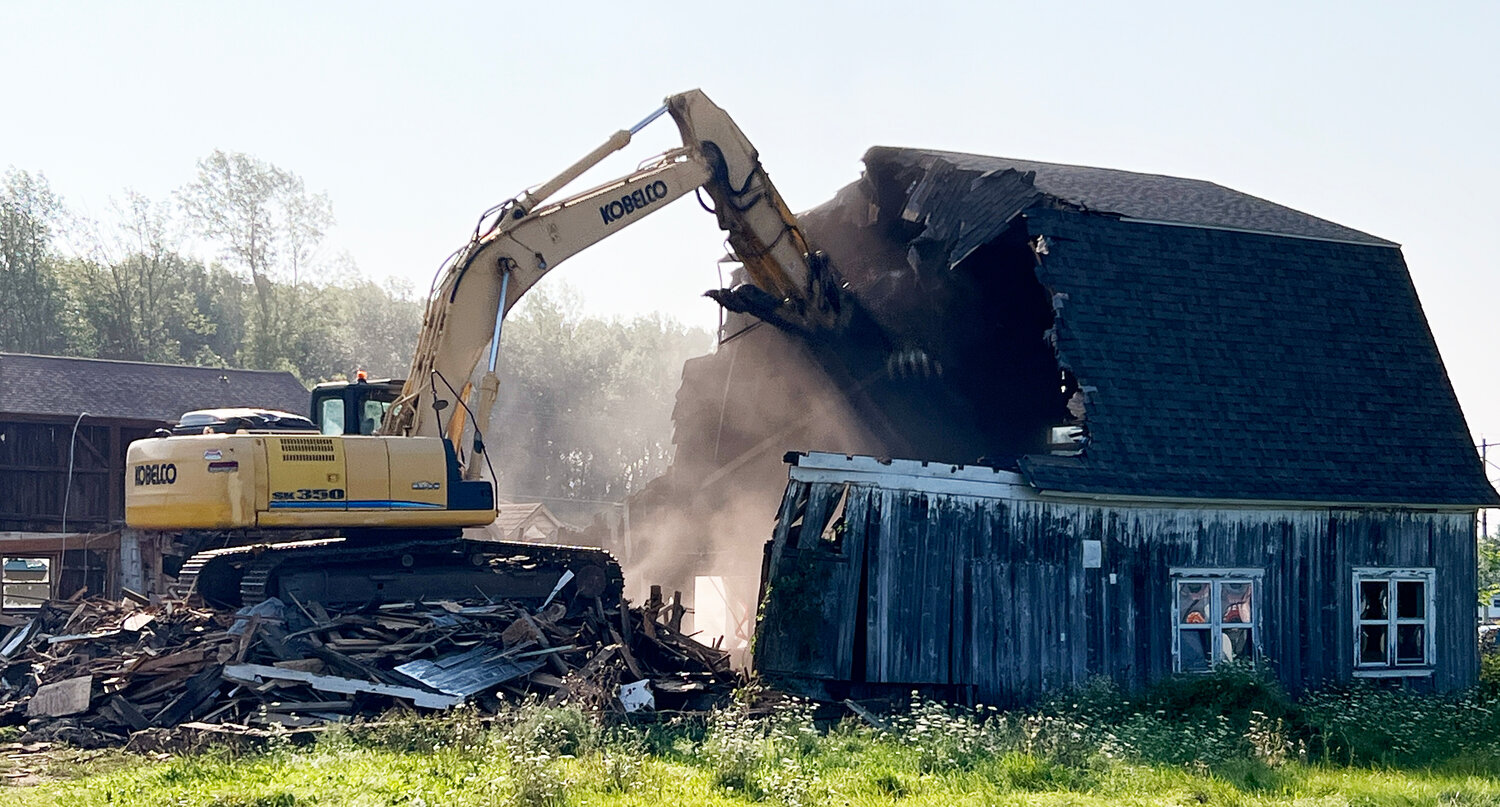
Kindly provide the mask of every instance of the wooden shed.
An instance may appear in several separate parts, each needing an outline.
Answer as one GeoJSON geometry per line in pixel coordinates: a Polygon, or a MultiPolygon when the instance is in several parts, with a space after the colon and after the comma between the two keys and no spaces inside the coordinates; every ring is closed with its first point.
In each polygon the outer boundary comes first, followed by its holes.
{"type": "Polygon", "coordinates": [[[93,592],[116,593],[121,585],[148,590],[157,551],[124,529],[124,462],[127,444],[172,424],[187,410],[235,405],[258,406],[306,414],[307,391],[290,373],[194,367],[63,357],[0,353],[0,560],[0,591],[5,609],[33,605],[39,591],[66,596],[86,586],[93,592]]]}
{"type": "Polygon", "coordinates": [[[1487,482],[1397,244],[1211,183],[1103,169],[904,149],[874,149],[866,155],[866,176],[821,213],[826,243],[884,245],[844,259],[871,277],[912,278],[868,289],[914,312],[944,304],[951,316],[922,318],[907,336],[944,368],[943,397],[928,394],[928,418],[890,420],[890,429],[919,438],[927,463],[814,453],[796,456],[763,577],[766,594],[756,664],[769,675],[837,688],[935,686],[990,702],[1020,701],[1101,674],[1131,686],[1240,659],[1268,662],[1291,688],[1361,677],[1447,691],[1477,678],[1475,512],[1500,501],[1487,482]],[[902,283],[942,291],[914,295],[902,283]]]}

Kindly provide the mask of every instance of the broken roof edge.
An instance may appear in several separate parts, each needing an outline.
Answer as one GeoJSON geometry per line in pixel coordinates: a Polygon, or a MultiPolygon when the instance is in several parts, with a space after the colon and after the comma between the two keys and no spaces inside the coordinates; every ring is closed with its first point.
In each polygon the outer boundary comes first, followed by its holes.
{"type": "Polygon", "coordinates": [[[911,459],[892,459],[863,455],[811,451],[786,453],[784,460],[790,465],[789,478],[800,482],[867,484],[883,488],[915,489],[930,492],[991,498],[1036,499],[1036,489],[1018,473],[984,465],[967,465],[911,459]]]}
{"type": "Polygon", "coordinates": [[[983,176],[1007,170],[1031,174],[1031,183],[1037,192],[1088,212],[1107,213],[1142,222],[1199,227],[1294,238],[1400,249],[1400,244],[1276,202],[1206,180],[1154,173],[951,151],[892,146],[872,146],[862,156],[867,175],[872,167],[905,164],[930,172],[938,161],[960,170],[970,171],[983,176]],[[1256,222],[1264,226],[1246,226],[1256,222]]]}

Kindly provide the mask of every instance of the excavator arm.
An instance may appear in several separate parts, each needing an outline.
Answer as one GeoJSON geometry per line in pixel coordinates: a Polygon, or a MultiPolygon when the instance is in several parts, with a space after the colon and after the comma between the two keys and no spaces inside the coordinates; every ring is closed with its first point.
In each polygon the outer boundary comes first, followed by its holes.
{"type": "MultiPolygon", "coordinates": [[[[811,253],[796,221],[760,165],[757,152],[730,117],[697,90],[669,97],[664,107],[629,130],[622,130],[562,174],[501,206],[492,225],[476,234],[445,267],[428,303],[417,350],[404,387],[381,428],[383,434],[447,437],[460,447],[468,418],[481,434],[497,395],[496,361],[503,317],[521,296],[561,262],[700,187],[712,198],[719,224],[755,288],[715,294],[715,299],[736,310],[749,311],[779,326],[809,333],[838,327],[838,284],[824,261],[811,253]],[[633,134],[665,112],[673,115],[685,144],[625,177],[552,203],[547,199],[611,153],[627,146],[633,134]],[[468,385],[488,346],[488,363],[476,396],[468,385]]],[[[477,458],[471,453],[464,464],[466,478],[478,477],[477,458]]],[[[476,437],[472,448],[482,452],[482,442],[476,437]]]]}

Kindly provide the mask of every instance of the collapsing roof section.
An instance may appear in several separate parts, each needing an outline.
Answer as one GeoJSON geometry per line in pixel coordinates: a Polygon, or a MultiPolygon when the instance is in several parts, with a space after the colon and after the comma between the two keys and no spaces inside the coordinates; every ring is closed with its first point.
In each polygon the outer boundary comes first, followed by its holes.
{"type": "Polygon", "coordinates": [[[900,312],[907,303],[899,289],[883,296],[880,285],[900,247],[915,284],[964,270],[967,258],[998,242],[1030,242],[1037,279],[1052,302],[1052,327],[1034,338],[1049,340],[1087,437],[1075,457],[1028,450],[1017,463],[1032,485],[1054,493],[1196,499],[1475,506],[1500,502],[1483,473],[1397,244],[1210,183],[1128,172],[910,149],[874,148],[865,155],[866,176],[831,203],[809,214],[813,236],[839,222],[867,227],[884,218],[885,264],[879,273],[857,264],[881,250],[862,249],[852,267],[834,254],[872,310],[900,312]]]}

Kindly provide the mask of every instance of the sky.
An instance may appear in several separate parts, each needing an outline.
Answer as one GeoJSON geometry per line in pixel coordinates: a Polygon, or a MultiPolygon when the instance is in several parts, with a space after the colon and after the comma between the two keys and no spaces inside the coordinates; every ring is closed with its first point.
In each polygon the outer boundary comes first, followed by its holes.
{"type": "MultiPolygon", "coordinates": [[[[193,178],[195,162],[216,149],[246,152],[302,176],[309,189],[329,194],[338,220],[326,248],[351,256],[364,276],[400,278],[424,293],[442,259],[466,240],[480,211],[545,180],[682,89],[700,87],[738,121],[793,210],[814,207],[860,175],[860,156],[871,145],[918,146],[1208,179],[1400,243],[1475,439],[1500,440],[1500,387],[1493,316],[1500,308],[1500,216],[1497,84],[1500,75],[1500,3],[1045,3],[859,2],[294,3],[0,2],[0,166],[41,172],[75,212],[102,220],[126,188],[162,200],[193,178]]],[[[566,263],[544,282],[573,286],[589,313],[628,317],[661,310],[688,324],[714,328],[717,308],[700,293],[716,286],[723,239],[710,216],[685,199],[566,263]]],[[[665,118],[588,178],[612,179],[680,141],[665,118]]]]}

